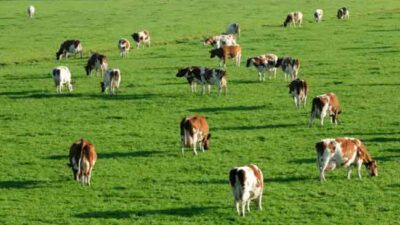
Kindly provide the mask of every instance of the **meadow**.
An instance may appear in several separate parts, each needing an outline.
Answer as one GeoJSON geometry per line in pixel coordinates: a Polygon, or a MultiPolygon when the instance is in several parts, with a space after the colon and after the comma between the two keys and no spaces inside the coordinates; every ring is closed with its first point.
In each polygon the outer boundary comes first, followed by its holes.
{"type": "Polygon", "coordinates": [[[255,1],[223,0],[166,0],[144,1],[113,0],[51,1],[22,1],[0,1],[0,224],[292,224],[400,224],[400,176],[397,164],[400,160],[400,116],[399,111],[400,65],[398,61],[400,50],[400,6],[397,0],[332,1],[288,0],[255,1]],[[242,29],[238,43],[243,47],[242,65],[236,68],[231,60],[227,63],[228,95],[219,97],[215,86],[210,97],[191,93],[186,80],[175,77],[178,68],[191,65],[218,67],[218,61],[209,57],[210,47],[203,46],[202,41],[205,36],[220,34],[229,22],[239,21],[242,29]],[[378,164],[379,177],[369,177],[363,167],[363,179],[358,180],[355,169],[351,180],[346,179],[346,168],[326,173],[327,182],[319,183],[314,144],[323,138],[344,136],[355,137],[362,140],[378,164]],[[307,80],[310,88],[307,106],[296,110],[280,69],[276,79],[259,82],[255,68],[245,68],[245,58],[266,53],[296,57],[302,61],[299,77],[307,80]],[[256,163],[264,173],[265,186],[262,212],[252,205],[252,212],[241,218],[236,214],[227,175],[231,167],[256,163]],[[180,147],[179,123],[182,118],[196,113],[207,116],[212,136],[210,150],[195,157],[189,149],[182,158],[180,147]],[[95,144],[99,156],[93,171],[92,187],[84,187],[75,181],[67,164],[70,145],[82,136],[95,144]],[[122,79],[118,97],[100,94],[100,77],[86,77],[84,69],[90,50],[106,54],[109,58],[109,67],[120,68],[122,79]],[[326,120],[325,127],[308,127],[311,98],[330,91],[336,93],[343,107],[339,126],[332,125],[326,120]],[[150,31],[153,46],[142,49],[131,49],[128,58],[120,58],[117,47],[118,38],[125,37],[133,43],[131,33],[145,29],[150,31]],[[54,66],[67,65],[75,82],[73,94],[57,94],[50,73],[54,66]],[[67,60],[55,61],[55,54],[61,42],[68,39],[81,39],[84,50],[84,59],[71,57],[67,60]],[[281,26],[288,12],[297,10],[304,12],[303,27],[285,29],[281,26]],[[350,7],[350,21],[336,20],[336,10],[343,6],[350,7]],[[323,8],[325,14],[322,23],[314,23],[312,15],[316,8],[323,8]],[[27,17],[26,9],[31,3],[36,6],[37,14],[32,20],[27,17]]]}

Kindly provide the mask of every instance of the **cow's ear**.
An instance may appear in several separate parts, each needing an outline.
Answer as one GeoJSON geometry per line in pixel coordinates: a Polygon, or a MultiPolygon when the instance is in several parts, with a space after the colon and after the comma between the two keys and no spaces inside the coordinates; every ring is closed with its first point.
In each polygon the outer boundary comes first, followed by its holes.
{"type": "Polygon", "coordinates": [[[341,114],[342,113],[340,109],[338,113],[339,114],[341,114]]]}

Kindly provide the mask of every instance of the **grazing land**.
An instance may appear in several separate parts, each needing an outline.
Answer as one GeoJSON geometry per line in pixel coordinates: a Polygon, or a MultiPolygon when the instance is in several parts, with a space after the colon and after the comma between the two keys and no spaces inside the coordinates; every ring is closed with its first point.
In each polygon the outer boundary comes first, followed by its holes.
{"type": "Polygon", "coordinates": [[[399,224],[400,184],[399,166],[400,156],[400,115],[399,111],[400,65],[398,61],[400,53],[400,6],[398,0],[330,1],[287,0],[255,1],[167,0],[143,1],[112,0],[98,1],[0,1],[0,224],[282,224],[399,224]],[[217,96],[217,89],[213,86],[212,95],[191,94],[186,79],[174,77],[178,68],[191,65],[217,67],[218,61],[209,57],[210,47],[203,46],[202,39],[206,36],[219,34],[224,31],[227,23],[236,21],[241,24],[241,35],[238,41],[242,48],[242,64],[239,68],[228,62],[228,96],[217,96]],[[379,176],[370,178],[363,167],[363,180],[357,179],[355,169],[351,180],[347,180],[345,168],[326,173],[327,183],[319,183],[314,144],[322,138],[341,136],[361,138],[378,164],[379,176]],[[310,88],[306,109],[296,109],[280,69],[276,80],[258,81],[256,68],[245,68],[245,58],[266,53],[295,57],[301,60],[299,77],[307,80],[310,88]],[[259,212],[252,203],[252,212],[241,218],[236,214],[227,175],[231,167],[256,163],[264,172],[265,188],[263,202],[264,210],[259,212]],[[189,150],[181,157],[179,126],[182,117],[197,113],[207,116],[212,136],[211,149],[194,157],[189,150]],[[82,136],[94,143],[99,157],[94,168],[91,187],[83,187],[72,179],[72,171],[67,167],[69,146],[82,136]],[[118,96],[107,96],[100,93],[100,77],[86,77],[84,69],[90,50],[106,54],[109,58],[109,67],[121,68],[122,80],[118,96]],[[325,127],[308,127],[311,98],[327,92],[335,92],[342,104],[341,122],[336,128],[326,120],[325,127]],[[120,37],[128,38],[134,44],[130,34],[141,29],[150,31],[153,46],[142,49],[132,49],[127,58],[121,58],[116,44],[120,37]],[[74,82],[74,93],[57,95],[50,73],[52,68],[59,65],[69,66],[74,82]],[[71,57],[67,60],[55,61],[55,54],[60,44],[67,39],[81,39],[84,50],[84,59],[71,57]],[[288,11],[303,11],[304,20],[301,28],[282,28],[288,11]],[[350,8],[350,20],[336,20],[336,10],[344,5],[350,8]],[[312,21],[315,8],[324,9],[324,20],[318,24],[312,21]],[[25,10],[32,3],[36,8],[36,17],[29,19],[25,10]]]}

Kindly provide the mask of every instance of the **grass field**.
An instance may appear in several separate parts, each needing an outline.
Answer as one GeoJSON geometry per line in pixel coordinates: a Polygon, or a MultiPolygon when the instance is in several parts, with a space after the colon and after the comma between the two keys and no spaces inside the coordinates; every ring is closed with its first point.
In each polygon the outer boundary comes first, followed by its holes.
{"type": "Polygon", "coordinates": [[[398,0],[330,1],[288,0],[254,1],[168,0],[142,1],[113,0],[107,1],[0,1],[0,224],[290,224],[400,224],[400,177],[399,173],[400,149],[399,79],[400,29],[400,7],[398,0]],[[245,68],[245,58],[268,52],[296,57],[301,60],[300,77],[307,80],[310,87],[309,100],[317,95],[331,91],[337,94],[342,105],[341,123],[336,127],[327,122],[324,127],[308,127],[310,104],[304,109],[296,110],[280,70],[276,80],[259,83],[255,68],[245,68]],[[217,60],[209,57],[209,48],[202,45],[202,37],[222,33],[227,23],[234,21],[241,23],[242,32],[238,42],[243,48],[242,66],[238,68],[228,63],[228,96],[217,96],[215,86],[211,96],[191,95],[186,80],[174,77],[178,67],[192,65],[217,66],[217,60]],[[379,177],[370,178],[363,167],[363,180],[358,180],[354,170],[351,181],[346,179],[346,170],[342,168],[326,174],[327,182],[320,184],[315,163],[315,143],[323,138],[349,136],[362,139],[378,163],[379,177]],[[256,163],[265,172],[264,211],[259,211],[252,204],[252,212],[244,218],[237,217],[228,180],[228,173],[231,167],[256,163]],[[188,150],[183,158],[180,153],[179,123],[181,118],[195,113],[206,114],[212,135],[210,150],[195,157],[188,150]],[[67,166],[69,146],[82,136],[95,143],[99,158],[93,171],[92,187],[83,187],[74,181],[70,170],[67,166]],[[122,69],[120,95],[111,97],[100,94],[99,77],[86,77],[84,69],[90,49],[109,56],[109,66],[122,69]],[[152,48],[133,49],[125,60],[120,57],[116,46],[119,38],[126,37],[132,42],[131,33],[148,29],[152,38],[152,48]],[[57,95],[49,72],[56,65],[68,65],[75,81],[73,94],[57,95]],[[86,57],[55,61],[55,54],[61,42],[67,39],[81,39],[86,57]],[[287,12],[301,10],[305,17],[302,28],[283,29],[281,25],[287,12]],[[336,10],[343,6],[351,8],[350,21],[340,21],[335,18],[336,10]],[[313,23],[312,14],[315,8],[324,8],[325,15],[322,24],[313,23]],[[25,11],[30,3],[36,6],[38,16],[29,20],[25,11]]]}

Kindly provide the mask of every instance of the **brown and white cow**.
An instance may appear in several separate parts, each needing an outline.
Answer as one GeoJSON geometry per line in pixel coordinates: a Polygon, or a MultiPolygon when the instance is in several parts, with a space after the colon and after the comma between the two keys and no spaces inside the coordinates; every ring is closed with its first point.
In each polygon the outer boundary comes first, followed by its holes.
{"type": "Polygon", "coordinates": [[[341,114],[340,104],[338,99],[336,95],[334,93],[330,92],[323,95],[318,96],[313,99],[312,106],[310,122],[310,126],[313,126],[313,121],[315,118],[319,118],[321,126],[323,126],[323,121],[324,119],[328,114],[331,118],[331,122],[336,124],[337,126],[339,118],[339,114],[341,114]]]}
{"type": "Polygon", "coordinates": [[[240,27],[239,23],[231,23],[227,25],[226,32],[224,33],[229,34],[237,34],[239,38],[240,36],[240,27]]]}
{"type": "Polygon", "coordinates": [[[348,8],[347,7],[343,7],[339,9],[338,8],[337,14],[337,18],[340,19],[349,19],[350,13],[348,8]]]}
{"type": "Polygon", "coordinates": [[[67,60],[68,54],[74,54],[75,57],[79,52],[81,58],[82,58],[83,50],[81,43],[79,40],[66,40],[61,44],[59,49],[57,53],[56,51],[56,59],[59,60],[63,57],[67,60]]]}
{"type": "Polygon", "coordinates": [[[308,83],[304,80],[296,79],[291,82],[288,87],[289,87],[289,94],[291,94],[294,100],[296,107],[299,108],[303,103],[303,107],[305,107],[306,103],[308,89],[307,84],[308,83]]]}
{"type": "Polygon", "coordinates": [[[214,58],[216,56],[219,58],[220,62],[220,66],[222,66],[226,67],[226,62],[227,58],[231,58],[235,60],[235,62],[236,66],[240,66],[241,54],[241,49],[240,45],[235,45],[233,46],[226,46],[216,49],[212,49],[210,52],[210,58],[214,58]]]}
{"type": "Polygon", "coordinates": [[[205,39],[203,44],[206,45],[210,45],[215,49],[225,46],[229,46],[236,45],[236,40],[234,35],[230,34],[224,34],[220,35],[209,37],[205,39]]]}
{"type": "Polygon", "coordinates": [[[201,151],[209,150],[211,135],[209,131],[209,127],[205,117],[197,114],[193,116],[182,118],[180,125],[181,143],[182,156],[184,152],[185,147],[192,148],[194,155],[197,155],[196,146],[198,144],[201,151]]]}
{"type": "Polygon", "coordinates": [[[86,75],[90,75],[92,70],[95,70],[96,72],[96,76],[98,76],[98,70],[102,71],[101,72],[101,76],[104,76],[106,69],[107,71],[108,64],[108,60],[106,56],[101,54],[95,53],[93,53],[90,58],[89,57],[86,67],[85,65],[86,75]]]}
{"type": "Polygon", "coordinates": [[[295,28],[297,24],[300,28],[302,23],[303,18],[303,14],[301,12],[297,11],[298,12],[292,12],[288,14],[286,19],[283,24],[286,28],[288,24],[293,25],[295,28]]]}
{"type": "Polygon", "coordinates": [[[139,31],[141,32],[136,32],[132,34],[132,37],[135,42],[136,46],[136,48],[139,48],[141,43],[142,45],[143,43],[143,49],[146,43],[150,48],[150,35],[148,31],[139,31]]]}
{"type": "Polygon", "coordinates": [[[94,145],[88,141],[83,139],[80,139],[73,143],[70,148],[69,157],[69,165],[72,169],[73,174],[76,181],[81,181],[82,185],[86,184],[90,186],[90,182],[93,168],[97,159],[97,154],[94,145]]]}
{"type": "Polygon", "coordinates": [[[254,66],[257,69],[259,77],[259,81],[265,81],[265,74],[267,70],[269,73],[269,79],[271,79],[272,75],[272,73],[276,79],[276,68],[275,66],[277,62],[278,58],[275,54],[264,54],[266,55],[262,55],[250,58],[247,59],[246,67],[254,66]]]}
{"type": "Polygon", "coordinates": [[[317,160],[317,164],[320,174],[320,180],[321,182],[325,181],[325,171],[329,171],[333,170],[337,167],[342,166],[348,168],[347,178],[350,179],[351,174],[352,170],[351,166],[355,164],[357,165],[358,172],[358,176],[361,180],[361,168],[364,164],[371,176],[378,176],[377,164],[375,160],[373,160],[368,151],[364,145],[360,140],[353,138],[343,137],[345,138],[328,139],[324,139],[317,143],[316,142],[317,160]]]}
{"type": "Polygon", "coordinates": [[[241,214],[244,218],[245,214],[245,210],[246,204],[248,212],[250,212],[250,204],[251,200],[256,200],[258,205],[259,209],[262,210],[262,205],[263,185],[264,187],[263,178],[263,174],[261,170],[254,164],[249,165],[240,167],[236,167],[230,170],[229,179],[232,191],[237,212],[240,217],[241,214]],[[241,211],[240,208],[240,202],[241,204],[241,211]]]}
{"type": "Polygon", "coordinates": [[[288,76],[289,78],[290,76],[291,80],[297,79],[300,66],[300,62],[299,59],[295,59],[291,57],[281,57],[277,59],[275,66],[276,67],[281,67],[285,77],[285,81],[286,81],[288,76]]]}
{"type": "Polygon", "coordinates": [[[131,46],[129,41],[127,39],[123,38],[118,41],[118,48],[120,52],[120,55],[123,57],[127,57],[127,55],[129,51],[131,46]]]}
{"type": "Polygon", "coordinates": [[[209,86],[208,87],[208,92],[211,96],[211,85],[218,85],[218,94],[220,94],[223,88],[225,96],[227,92],[227,75],[225,70],[219,69],[210,69],[206,67],[191,66],[191,67],[182,68],[178,69],[176,76],[179,77],[186,77],[189,84],[193,94],[196,90],[196,83],[202,84],[202,95],[206,94],[205,93],[205,85],[209,86]]]}
{"type": "Polygon", "coordinates": [[[110,95],[117,94],[117,91],[119,87],[121,79],[121,73],[119,69],[116,69],[108,68],[103,79],[103,82],[100,82],[101,86],[101,89],[102,93],[106,93],[108,89],[108,91],[110,95]]]}

